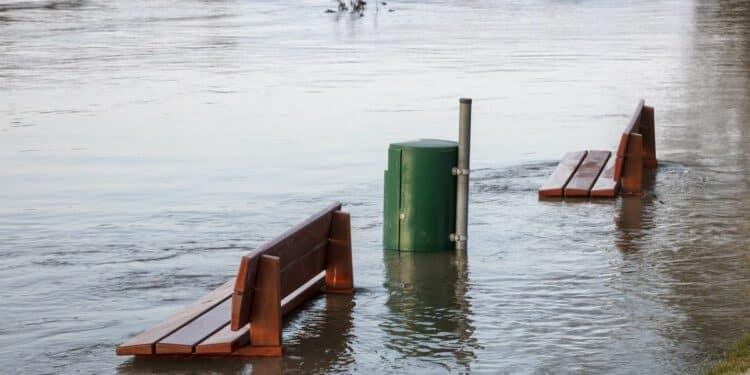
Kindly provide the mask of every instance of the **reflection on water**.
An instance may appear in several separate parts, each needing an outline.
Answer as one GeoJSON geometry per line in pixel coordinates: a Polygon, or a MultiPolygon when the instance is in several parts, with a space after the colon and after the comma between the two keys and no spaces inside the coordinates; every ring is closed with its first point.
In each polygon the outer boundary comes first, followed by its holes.
{"type": "Polygon", "coordinates": [[[4,254],[0,270],[0,364],[22,373],[265,372],[486,372],[683,373],[710,361],[750,327],[750,239],[750,6],[744,2],[686,1],[579,2],[533,1],[387,1],[396,12],[367,12],[364,18],[324,14],[329,4],[314,0],[288,1],[0,1],[0,253],[4,254]],[[132,359],[113,356],[115,346],[231,278],[241,255],[333,200],[341,200],[352,214],[356,294],[352,297],[322,296],[290,319],[284,330],[287,355],[279,359],[238,360],[132,359]],[[457,97],[474,98],[469,250],[465,255],[382,253],[382,172],[388,143],[419,138],[456,139],[457,97]],[[539,202],[535,193],[566,150],[613,149],[638,97],[655,106],[658,167],[642,198],[539,202]]]}
{"type": "Polygon", "coordinates": [[[474,350],[478,348],[477,340],[472,337],[474,329],[471,323],[471,303],[467,297],[468,281],[468,273],[465,253],[444,252],[430,253],[385,251],[384,256],[386,281],[385,285],[388,295],[385,305],[391,313],[379,325],[387,334],[386,347],[400,353],[403,358],[409,360],[420,359],[437,363],[448,369],[453,368],[451,364],[455,362],[461,368],[469,371],[471,362],[475,357],[474,350]]]}
{"type": "MultiPolygon", "coordinates": [[[[617,236],[615,243],[621,252],[638,251],[639,241],[643,236],[649,235],[654,228],[654,224],[653,218],[647,216],[644,221],[644,206],[650,206],[656,204],[661,204],[653,193],[655,185],[657,170],[644,170],[643,181],[643,187],[644,195],[641,197],[622,197],[619,202],[619,209],[616,218],[617,236]]],[[[650,209],[646,213],[647,215],[654,210],[650,209]]]]}
{"type": "Polygon", "coordinates": [[[331,294],[325,296],[324,308],[312,314],[305,312],[296,312],[299,316],[292,325],[292,337],[284,337],[287,348],[283,365],[285,370],[295,370],[304,373],[313,373],[323,370],[329,372],[345,371],[355,363],[351,342],[354,336],[352,330],[354,324],[352,314],[355,303],[352,296],[331,294]]]}

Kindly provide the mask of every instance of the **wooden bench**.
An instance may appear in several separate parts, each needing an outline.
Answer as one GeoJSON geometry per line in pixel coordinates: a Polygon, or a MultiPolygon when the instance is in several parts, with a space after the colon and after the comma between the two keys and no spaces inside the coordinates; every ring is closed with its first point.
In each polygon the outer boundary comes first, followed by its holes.
{"type": "Polygon", "coordinates": [[[623,195],[642,195],[643,168],[657,168],[655,145],[654,107],[645,106],[644,100],[641,99],[622,134],[614,156],[608,151],[591,150],[570,152],[566,153],[554,172],[538,191],[539,198],[568,197],[615,197],[619,192],[623,195]]]}
{"type": "Polygon", "coordinates": [[[249,356],[280,356],[282,352],[282,317],[324,288],[326,292],[351,294],[353,290],[350,220],[349,214],[341,211],[341,204],[336,202],[280,236],[245,255],[241,259],[237,276],[159,324],[133,338],[116,349],[118,355],[154,356],[167,355],[249,356]]]}

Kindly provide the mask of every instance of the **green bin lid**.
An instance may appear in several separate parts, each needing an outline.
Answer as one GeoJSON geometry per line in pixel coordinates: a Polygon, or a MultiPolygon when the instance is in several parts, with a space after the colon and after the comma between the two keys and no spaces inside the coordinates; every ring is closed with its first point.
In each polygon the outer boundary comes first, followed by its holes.
{"type": "Polygon", "coordinates": [[[411,149],[444,149],[448,150],[457,148],[459,143],[452,141],[436,139],[419,139],[410,141],[395,143],[391,144],[389,148],[396,149],[406,150],[411,149]]]}

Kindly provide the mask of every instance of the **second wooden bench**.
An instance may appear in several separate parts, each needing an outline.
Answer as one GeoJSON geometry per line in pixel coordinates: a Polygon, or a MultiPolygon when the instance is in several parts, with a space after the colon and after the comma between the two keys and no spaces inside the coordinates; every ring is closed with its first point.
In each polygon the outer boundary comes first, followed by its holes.
{"type": "Polygon", "coordinates": [[[641,99],[623,132],[613,156],[610,151],[590,150],[567,152],[555,170],[538,192],[539,198],[572,197],[614,197],[619,193],[626,195],[642,195],[643,168],[656,168],[655,134],[654,111],[653,107],[646,106],[644,100],[641,99]]]}

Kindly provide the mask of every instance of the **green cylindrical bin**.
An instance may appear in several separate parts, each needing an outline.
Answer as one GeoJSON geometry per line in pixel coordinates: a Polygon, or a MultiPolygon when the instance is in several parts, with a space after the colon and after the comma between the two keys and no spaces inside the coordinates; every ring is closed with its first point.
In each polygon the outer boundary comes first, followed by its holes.
{"type": "Polygon", "coordinates": [[[456,178],[453,174],[453,168],[457,166],[458,143],[451,141],[428,139],[391,144],[388,151],[388,168],[385,172],[384,213],[384,224],[383,243],[385,249],[404,251],[435,251],[452,250],[455,246],[449,236],[455,232],[456,218],[456,178]]]}

